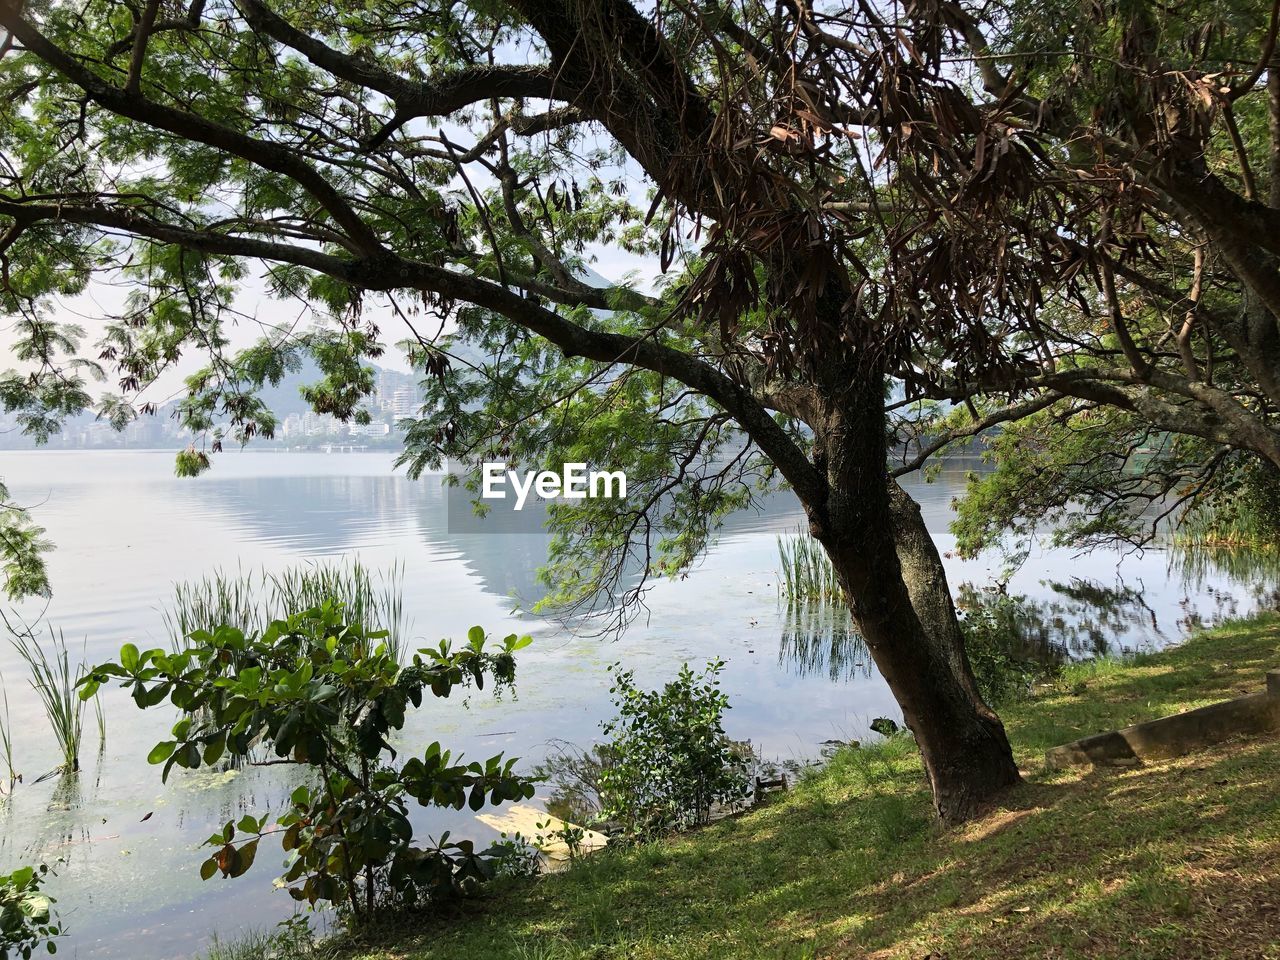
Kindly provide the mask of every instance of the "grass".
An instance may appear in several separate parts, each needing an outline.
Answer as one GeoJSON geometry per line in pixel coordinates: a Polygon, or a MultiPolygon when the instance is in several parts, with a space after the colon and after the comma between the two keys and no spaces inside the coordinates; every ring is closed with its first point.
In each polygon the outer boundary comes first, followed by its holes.
{"type": "Polygon", "coordinates": [[[331,598],[344,604],[347,618],[371,629],[387,629],[386,643],[397,660],[401,660],[408,631],[402,600],[403,567],[393,566],[386,573],[374,572],[357,560],[347,564],[310,563],[273,574],[265,570],[240,571],[233,574],[218,570],[203,579],[176,585],[173,606],[163,613],[175,646],[195,630],[210,630],[224,625],[236,627],[247,634],[258,634],[274,619],[314,607],[331,598]]]}
{"type": "Polygon", "coordinates": [[[1280,618],[1272,617],[1202,633],[1177,649],[1128,661],[1109,660],[1068,667],[1061,681],[1002,711],[1026,782],[1003,797],[987,815],[961,828],[943,831],[933,821],[918,759],[909,739],[895,736],[877,747],[843,751],[783,797],[751,812],[668,841],[593,857],[564,874],[498,886],[445,917],[415,920],[348,954],[366,960],[534,960],[683,960],[687,958],[1007,958],[1280,958],[1280,740],[1242,740],[1181,759],[1133,768],[1046,772],[1041,761],[1045,748],[1079,737],[1259,690],[1265,670],[1280,666],[1280,618]]]}
{"type": "Polygon", "coordinates": [[[318,960],[319,955],[327,955],[327,951],[315,948],[309,939],[293,935],[287,931],[250,931],[232,939],[225,939],[215,933],[207,947],[199,954],[198,960],[318,960]]]}
{"type": "Polygon", "coordinates": [[[779,588],[782,595],[789,603],[823,602],[843,604],[843,596],[833,565],[821,544],[810,534],[802,531],[791,535],[777,537],[780,566],[779,588]]]}
{"type": "Polygon", "coordinates": [[[106,742],[106,720],[100,696],[95,695],[93,698],[96,724],[99,738],[99,752],[104,751],[106,742]]]}
{"type": "Polygon", "coordinates": [[[0,674],[0,758],[3,762],[10,792],[17,782],[18,776],[14,766],[12,738],[12,728],[7,690],[4,685],[3,676],[0,674]]]}
{"type": "Polygon", "coordinates": [[[78,665],[73,671],[64,635],[50,631],[51,653],[41,644],[32,630],[12,633],[11,642],[31,671],[30,684],[37,694],[52,728],[62,759],[58,769],[64,773],[78,771],[83,727],[84,702],[79,696],[76,685],[83,675],[83,664],[78,665]]]}

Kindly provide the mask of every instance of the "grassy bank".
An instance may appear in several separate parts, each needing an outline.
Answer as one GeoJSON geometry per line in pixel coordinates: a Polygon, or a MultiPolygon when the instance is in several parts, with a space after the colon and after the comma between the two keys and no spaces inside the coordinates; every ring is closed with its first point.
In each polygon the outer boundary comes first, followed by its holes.
{"type": "Polygon", "coordinates": [[[933,826],[919,763],[908,740],[897,738],[876,749],[844,751],[825,769],[767,807],[669,842],[593,858],[567,874],[497,889],[449,918],[424,922],[354,954],[362,960],[488,958],[539,960],[784,957],[1037,958],[1280,957],[1280,741],[1239,742],[1177,761],[1129,769],[1049,774],[1041,768],[1045,748],[1074,738],[1258,690],[1266,669],[1280,666],[1280,617],[1228,626],[1199,636],[1175,650],[1136,660],[1072,668],[1058,686],[1003,712],[1027,781],[984,818],[956,831],[933,826]]]}

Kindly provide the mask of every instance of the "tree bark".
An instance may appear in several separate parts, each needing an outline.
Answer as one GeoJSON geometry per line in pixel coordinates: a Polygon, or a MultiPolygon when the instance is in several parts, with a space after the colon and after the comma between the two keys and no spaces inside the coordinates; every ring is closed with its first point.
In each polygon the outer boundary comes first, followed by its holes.
{"type": "Polygon", "coordinates": [[[918,506],[887,474],[883,390],[878,377],[868,377],[868,386],[856,388],[841,410],[828,416],[817,436],[819,459],[825,465],[829,488],[825,502],[809,508],[812,532],[826,548],[846,594],[855,623],[899,705],[920,749],[937,813],[946,824],[971,819],[996,794],[1021,780],[1002,723],[980,697],[965,654],[963,639],[939,555],[926,528],[918,506]]]}

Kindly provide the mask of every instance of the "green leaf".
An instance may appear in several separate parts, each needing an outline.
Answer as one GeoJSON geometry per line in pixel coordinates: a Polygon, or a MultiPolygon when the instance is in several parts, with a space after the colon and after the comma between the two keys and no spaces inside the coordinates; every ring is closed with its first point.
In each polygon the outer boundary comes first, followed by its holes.
{"type": "Polygon", "coordinates": [[[141,683],[135,688],[133,696],[140,707],[146,708],[157,705],[165,700],[171,691],[172,685],[168,683],[160,683],[148,690],[141,683]]]}
{"type": "Polygon", "coordinates": [[[177,764],[187,769],[196,769],[200,766],[201,758],[201,752],[197,743],[191,742],[186,742],[174,755],[174,759],[177,764]]]}
{"type": "Polygon", "coordinates": [[[225,734],[215,738],[206,745],[203,756],[203,762],[205,766],[211,766],[217,762],[222,756],[225,751],[226,743],[225,734]]]}
{"type": "Polygon", "coordinates": [[[172,755],[178,743],[171,740],[161,742],[155,745],[148,754],[147,758],[148,764],[157,765],[163,763],[172,755]]]}
{"type": "Polygon", "coordinates": [[[132,643],[127,643],[121,647],[120,658],[120,662],[126,671],[133,672],[137,669],[140,659],[140,655],[138,647],[132,643]]]}

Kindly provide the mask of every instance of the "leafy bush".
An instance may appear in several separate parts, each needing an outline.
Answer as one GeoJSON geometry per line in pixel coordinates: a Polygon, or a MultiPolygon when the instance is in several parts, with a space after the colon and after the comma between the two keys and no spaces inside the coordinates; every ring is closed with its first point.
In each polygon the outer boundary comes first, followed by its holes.
{"type": "Polygon", "coordinates": [[[1023,625],[1030,616],[1025,609],[1025,598],[997,594],[970,601],[972,605],[964,611],[960,622],[965,635],[966,651],[982,697],[990,706],[997,707],[1025,696],[1035,684],[1052,679],[1061,670],[1062,652],[1030,641],[1023,625]]]}
{"type": "Polygon", "coordinates": [[[240,876],[253,866],[262,839],[277,834],[288,857],[282,881],[297,901],[333,903],[359,925],[383,905],[412,906],[470,889],[493,873],[494,852],[477,852],[470,841],[448,842],[448,834],[426,849],[414,844],[407,803],[479,810],[487,804],[532,797],[535,788],[500,756],[464,765],[436,742],[398,767],[387,735],[403,726],[407,708],[420,706],[425,693],[446,698],[454,687],[495,679],[500,689],[514,680],[514,653],[532,641],[508,635],[499,653],[486,653],[484,631],[472,627],[465,647],[454,651],[446,640],[436,649],[421,649],[406,666],[399,666],[382,633],[344,622],[341,605],[330,602],[271,624],[256,638],[230,627],[191,633],[189,649],[179,652],[122,647],[119,662],[97,667],[83,684],[82,697],[92,696],[99,685],[116,677],[143,709],[168,700],[183,713],[170,738],[156,745],[147,758],[167,775],[175,766],[191,770],[217,763],[226,754],[245,758],[256,742],[271,748],[278,761],[297,764],[309,773],[308,782],[296,788],[279,820],[250,814],[228,823],[205,842],[214,850],[200,868],[202,878],[240,876]]]}
{"type": "Polygon", "coordinates": [[[638,689],[632,672],[613,667],[612,693],[618,716],[601,726],[610,740],[606,755],[609,761],[599,768],[599,791],[603,802],[602,819],[617,822],[627,836],[638,837],[707,823],[715,806],[741,803],[749,791],[748,758],[723,730],[723,715],[730,705],[719,684],[724,664],[717,659],[696,675],[686,663],[675,680],[656,692],[638,689]]]}
{"type": "Polygon", "coordinates": [[[62,934],[62,928],[54,918],[52,909],[53,899],[41,892],[41,887],[51,874],[50,868],[44,864],[37,866],[24,866],[6,875],[0,875],[0,960],[10,960],[18,957],[29,958],[43,945],[50,955],[56,952],[55,938],[62,934]]]}

